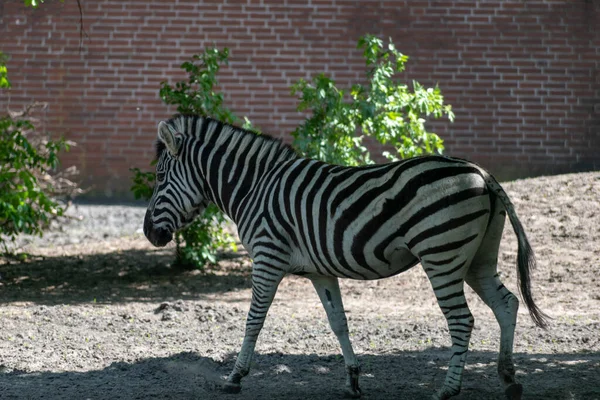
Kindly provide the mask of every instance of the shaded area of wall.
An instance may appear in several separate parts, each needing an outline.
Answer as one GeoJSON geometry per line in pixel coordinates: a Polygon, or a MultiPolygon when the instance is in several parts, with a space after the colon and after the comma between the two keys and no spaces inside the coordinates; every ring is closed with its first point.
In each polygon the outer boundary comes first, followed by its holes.
{"type": "Polygon", "coordinates": [[[27,10],[17,1],[0,1],[0,50],[10,55],[9,76],[14,87],[0,96],[0,109],[17,109],[32,99],[50,103],[41,117],[45,131],[63,133],[79,145],[62,159],[65,165],[78,164],[86,183],[93,184],[96,195],[114,196],[128,191],[131,166],[145,167],[151,161],[157,122],[172,115],[173,109],[162,105],[158,96],[159,82],[186,79],[178,65],[207,46],[230,47],[232,60],[219,79],[228,104],[240,117],[246,115],[265,132],[290,141],[289,134],[304,116],[294,110],[297,102],[289,93],[290,84],[323,71],[332,76],[341,88],[364,78],[364,64],[355,40],[366,32],[392,38],[400,50],[411,57],[404,78],[417,80],[426,85],[439,85],[456,114],[456,122],[436,121],[429,126],[445,140],[447,154],[477,161],[502,179],[600,168],[600,2],[588,0],[562,1],[327,1],[323,0],[270,2],[247,0],[213,1],[165,1],[125,2],[118,0],[83,2],[84,26],[89,36],[79,51],[79,13],[75,0],[47,2],[37,10],[27,10]]]}

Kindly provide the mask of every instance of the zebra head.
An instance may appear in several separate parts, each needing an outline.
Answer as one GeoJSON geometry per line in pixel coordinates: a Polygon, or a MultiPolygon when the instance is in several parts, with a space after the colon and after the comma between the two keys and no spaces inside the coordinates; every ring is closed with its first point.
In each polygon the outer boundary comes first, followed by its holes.
{"type": "Polygon", "coordinates": [[[194,140],[193,136],[183,134],[185,127],[171,121],[167,122],[161,121],[158,126],[156,177],[155,187],[146,212],[144,222],[144,234],[153,245],[159,247],[164,246],[172,240],[173,234],[189,225],[207,206],[206,198],[203,193],[202,180],[197,178],[198,172],[192,170],[194,164],[190,157],[194,140]]]}

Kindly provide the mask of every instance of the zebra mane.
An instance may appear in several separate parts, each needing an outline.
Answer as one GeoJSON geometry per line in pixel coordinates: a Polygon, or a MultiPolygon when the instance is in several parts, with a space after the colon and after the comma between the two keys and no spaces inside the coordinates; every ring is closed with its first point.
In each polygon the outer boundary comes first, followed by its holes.
{"type": "MultiPolygon", "coordinates": [[[[247,140],[259,140],[269,148],[276,147],[283,153],[298,156],[300,155],[289,145],[283,142],[281,139],[273,137],[267,134],[258,133],[212,118],[194,114],[176,114],[166,122],[183,135],[197,135],[193,128],[199,123],[210,125],[211,122],[216,122],[219,126],[211,131],[208,139],[217,143],[225,139],[230,135],[242,135],[247,140]]],[[[158,160],[166,148],[165,144],[161,141],[157,140],[155,145],[156,149],[156,159],[158,160]]]]}

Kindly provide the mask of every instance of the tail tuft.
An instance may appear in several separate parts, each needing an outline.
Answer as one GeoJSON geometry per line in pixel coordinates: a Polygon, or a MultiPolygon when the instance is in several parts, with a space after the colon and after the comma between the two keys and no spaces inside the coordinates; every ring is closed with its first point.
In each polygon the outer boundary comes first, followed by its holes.
{"type": "Polygon", "coordinates": [[[535,269],[536,265],[535,257],[532,249],[528,241],[525,232],[517,218],[515,224],[511,217],[511,222],[518,238],[518,281],[521,294],[533,321],[537,326],[544,329],[548,329],[548,322],[551,318],[540,309],[535,303],[532,296],[530,279],[531,271],[535,269]]]}

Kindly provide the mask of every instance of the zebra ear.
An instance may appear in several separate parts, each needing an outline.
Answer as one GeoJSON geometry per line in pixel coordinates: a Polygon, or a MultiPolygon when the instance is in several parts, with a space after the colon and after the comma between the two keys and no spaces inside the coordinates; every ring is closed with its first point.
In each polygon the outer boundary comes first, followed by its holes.
{"type": "Polygon", "coordinates": [[[163,143],[164,143],[167,149],[173,156],[177,156],[181,145],[181,135],[178,133],[164,121],[161,121],[158,125],[158,139],[163,143]]]}

